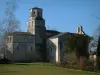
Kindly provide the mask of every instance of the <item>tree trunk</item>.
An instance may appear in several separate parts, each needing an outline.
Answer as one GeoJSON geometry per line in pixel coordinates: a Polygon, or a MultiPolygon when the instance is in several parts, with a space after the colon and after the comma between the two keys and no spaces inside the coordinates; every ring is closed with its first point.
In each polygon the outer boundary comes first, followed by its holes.
{"type": "Polygon", "coordinates": [[[80,56],[79,62],[80,66],[80,69],[83,70],[84,68],[84,56],[80,56]]]}

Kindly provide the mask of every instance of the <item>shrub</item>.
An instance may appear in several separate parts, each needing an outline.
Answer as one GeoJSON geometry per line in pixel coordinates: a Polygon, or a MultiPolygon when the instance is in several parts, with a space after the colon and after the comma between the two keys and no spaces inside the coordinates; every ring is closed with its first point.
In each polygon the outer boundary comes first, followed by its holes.
{"type": "Polygon", "coordinates": [[[10,60],[9,60],[5,57],[0,60],[0,64],[9,64],[10,62],[10,60]]]}

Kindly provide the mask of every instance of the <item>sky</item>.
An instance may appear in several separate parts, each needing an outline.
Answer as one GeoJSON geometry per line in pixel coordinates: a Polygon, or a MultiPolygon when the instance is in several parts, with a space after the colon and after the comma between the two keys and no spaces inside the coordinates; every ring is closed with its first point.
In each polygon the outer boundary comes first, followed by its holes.
{"type": "MultiPolygon", "coordinates": [[[[38,7],[43,9],[43,18],[44,18],[46,23],[45,24],[45,25],[47,29],[56,30],[63,32],[71,32],[75,33],[78,25],[82,25],[83,27],[84,32],[89,35],[93,35],[94,32],[99,25],[100,27],[100,19],[95,18],[98,17],[100,17],[100,0],[20,0],[18,7],[15,13],[15,14],[17,18],[21,23],[21,25],[20,26],[22,31],[26,31],[27,29],[27,22],[29,18],[30,13],[29,10],[29,9],[34,7],[38,7]]],[[[4,13],[5,5],[6,0],[0,0],[3,2],[0,2],[0,20],[4,19],[3,18],[4,13]]]]}

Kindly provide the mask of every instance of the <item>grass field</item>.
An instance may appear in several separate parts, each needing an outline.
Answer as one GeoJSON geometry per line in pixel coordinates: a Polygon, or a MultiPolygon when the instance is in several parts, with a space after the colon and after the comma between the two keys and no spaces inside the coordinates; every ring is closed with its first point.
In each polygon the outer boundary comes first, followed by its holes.
{"type": "Polygon", "coordinates": [[[99,73],[95,73],[83,71],[70,70],[70,69],[53,66],[52,64],[44,63],[46,64],[40,63],[33,63],[31,64],[0,64],[0,75],[100,75],[99,73]]]}

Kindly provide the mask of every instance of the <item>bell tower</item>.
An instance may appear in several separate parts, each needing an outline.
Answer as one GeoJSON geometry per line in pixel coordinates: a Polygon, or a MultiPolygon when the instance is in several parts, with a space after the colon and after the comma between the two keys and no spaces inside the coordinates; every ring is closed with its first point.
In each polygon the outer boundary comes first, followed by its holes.
{"type": "Polygon", "coordinates": [[[36,8],[31,8],[30,11],[30,18],[29,18],[27,32],[29,32],[35,35],[35,49],[37,53],[37,55],[39,55],[37,59],[41,61],[41,60],[45,60],[46,54],[46,42],[45,33],[46,29],[45,25],[45,21],[42,16],[42,14],[43,10],[40,8],[34,7],[36,8]]]}
{"type": "Polygon", "coordinates": [[[79,34],[83,34],[83,27],[82,26],[78,26],[77,29],[77,33],[79,34]]]}
{"type": "Polygon", "coordinates": [[[27,21],[28,25],[27,32],[29,32],[35,35],[37,33],[36,30],[37,28],[35,27],[41,28],[42,26],[42,29],[45,28],[45,21],[42,17],[42,12],[44,11],[40,8],[34,7],[36,8],[31,8],[30,11],[30,17],[28,23],[27,21]],[[36,32],[36,33],[35,34],[35,32],[36,32]]]}

